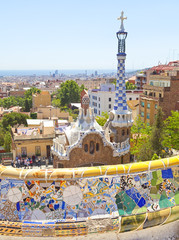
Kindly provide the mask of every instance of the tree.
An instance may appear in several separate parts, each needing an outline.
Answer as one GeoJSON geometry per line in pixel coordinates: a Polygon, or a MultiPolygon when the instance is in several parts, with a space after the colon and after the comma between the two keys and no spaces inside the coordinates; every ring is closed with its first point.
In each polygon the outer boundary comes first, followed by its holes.
{"type": "Polygon", "coordinates": [[[30,112],[29,99],[25,99],[25,103],[24,110],[26,112],[30,112]]]}
{"type": "Polygon", "coordinates": [[[12,141],[11,140],[11,136],[10,132],[7,131],[4,137],[4,148],[6,152],[10,152],[11,151],[11,147],[12,141]]]}
{"type": "Polygon", "coordinates": [[[4,130],[8,130],[8,126],[10,125],[12,127],[16,125],[18,125],[25,124],[23,125],[27,126],[27,122],[26,119],[29,118],[26,114],[16,113],[17,112],[13,112],[8,114],[7,114],[3,116],[2,121],[2,126],[4,130]]]}
{"type": "Polygon", "coordinates": [[[104,126],[107,121],[109,117],[109,114],[106,112],[102,112],[102,115],[101,113],[102,116],[97,116],[96,119],[97,123],[102,126],[104,126]]]}
{"type": "Polygon", "coordinates": [[[126,90],[134,90],[136,87],[137,86],[131,83],[127,82],[126,82],[125,86],[126,84],[126,90]]]}
{"type": "Polygon", "coordinates": [[[60,99],[53,99],[52,102],[52,106],[60,108],[61,104],[60,99]]]}
{"type": "Polygon", "coordinates": [[[80,102],[80,94],[81,90],[83,87],[80,88],[76,82],[72,80],[67,80],[67,81],[61,84],[61,88],[58,91],[57,95],[57,99],[60,99],[61,106],[67,106],[71,103],[78,102],[80,102]]]}
{"type": "Polygon", "coordinates": [[[32,94],[39,93],[41,92],[41,90],[35,87],[33,87],[29,89],[25,92],[25,98],[28,99],[26,98],[31,98],[32,96],[32,94]]]}
{"type": "Polygon", "coordinates": [[[3,146],[4,144],[4,133],[1,122],[0,125],[0,146],[3,146]]]}
{"type": "Polygon", "coordinates": [[[170,116],[165,120],[164,125],[164,139],[163,143],[164,147],[169,148],[169,149],[173,148],[177,150],[179,150],[179,112],[177,111],[171,111],[171,116],[170,116]]]}
{"type": "Polygon", "coordinates": [[[164,138],[164,129],[163,114],[162,110],[159,106],[157,113],[152,129],[150,140],[151,147],[154,153],[155,153],[159,156],[162,156],[163,154],[163,148],[164,148],[162,143],[164,138]]]}
{"type": "Polygon", "coordinates": [[[140,115],[139,115],[136,120],[136,121],[135,125],[134,123],[131,129],[131,147],[130,152],[136,157],[137,161],[145,161],[151,159],[152,155],[152,151],[151,151],[149,139],[151,132],[151,127],[141,121],[140,115]]]}

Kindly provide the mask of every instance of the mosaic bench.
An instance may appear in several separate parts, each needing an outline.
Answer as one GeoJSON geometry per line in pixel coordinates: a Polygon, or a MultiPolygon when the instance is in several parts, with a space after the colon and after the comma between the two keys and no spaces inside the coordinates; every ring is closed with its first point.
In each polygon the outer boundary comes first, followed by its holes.
{"type": "Polygon", "coordinates": [[[179,219],[179,193],[178,189],[179,183],[179,156],[153,161],[118,165],[79,168],[67,169],[21,169],[11,168],[0,165],[0,189],[1,193],[0,204],[0,235],[23,236],[60,236],[72,236],[83,235],[108,231],[115,231],[122,232],[143,229],[154,226],[168,223],[179,219]]]}

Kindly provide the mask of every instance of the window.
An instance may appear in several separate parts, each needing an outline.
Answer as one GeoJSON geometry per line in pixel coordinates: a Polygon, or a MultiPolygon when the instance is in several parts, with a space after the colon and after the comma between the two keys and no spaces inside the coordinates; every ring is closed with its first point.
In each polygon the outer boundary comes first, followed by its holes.
{"type": "Polygon", "coordinates": [[[100,114],[100,109],[99,111],[99,116],[100,114]]]}
{"type": "Polygon", "coordinates": [[[122,136],[126,135],[125,134],[125,130],[123,128],[122,132],[122,136]]]}
{"type": "Polygon", "coordinates": [[[141,106],[144,107],[144,102],[141,102],[141,106]]]}
{"type": "Polygon", "coordinates": [[[127,129],[127,135],[129,135],[129,129],[127,129]]]}
{"type": "Polygon", "coordinates": [[[151,92],[150,91],[149,96],[152,96],[154,94],[151,92]]]}
{"type": "Polygon", "coordinates": [[[111,104],[109,104],[109,109],[111,109],[111,104]]]}
{"type": "Polygon", "coordinates": [[[136,100],[140,99],[138,98],[137,96],[136,100]]]}
{"type": "Polygon", "coordinates": [[[155,109],[157,109],[157,104],[155,104],[155,109]]]}
{"type": "Polygon", "coordinates": [[[121,158],[121,164],[123,164],[123,155],[121,158]]]}
{"type": "Polygon", "coordinates": [[[156,93],[154,93],[154,98],[156,95],[156,93]]]}
{"type": "Polygon", "coordinates": [[[146,90],[144,94],[147,95],[147,91],[146,90]]]}
{"type": "Polygon", "coordinates": [[[99,151],[99,143],[96,143],[96,151],[99,151]]]}
{"type": "Polygon", "coordinates": [[[94,108],[94,113],[97,114],[97,109],[94,108]]]}
{"type": "Polygon", "coordinates": [[[25,147],[21,147],[21,155],[22,157],[26,157],[27,155],[27,148],[25,147]]]}
{"type": "Polygon", "coordinates": [[[100,102],[100,98],[99,96],[99,100],[100,102]]]}
{"type": "Polygon", "coordinates": [[[98,104],[98,105],[100,109],[100,104],[98,104]]]}
{"type": "Polygon", "coordinates": [[[120,115],[118,115],[118,119],[120,119],[120,115]]]}
{"type": "Polygon", "coordinates": [[[150,103],[147,103],[147,108],[150,109],[150,103]]]}
{"type": "Polygon", "coordinates": [[[90,141],[90,154],[93,154],[94,152],[94,142],[92,141],[90,141]]]}
{"type": "Polygon", "coordinates": [[[129,98],[129,100],[132,100],[132,98],[129,98]]]}
{"type": "Polygon", "coordinates": [[[35,155],[37,156],[41,156],[41,147],[40,146],[36,146],[35,149],[35,155]]]}
{"type": "Polygon", "coordinates": [[[144,117],[144,112],[141,112],[141,116],[144,117]]]}
{"type": "Polygon", "coordinates": [[[150,119],[150,115],[151,114],[147,113],[147,119],[150,119]]]}
{"type": "Polygon", "coordinates": [[[58,168],[64,168],[64,165],[60,163],[58,163],[58,168]]]}
{"type": "Polygon", "coordinates": [[[159,93],[159,98],[161,98],[161,93],[159,93]]]}
{"type": "Polygon", "coordinates": [[[111,102],[111,98],[109,98],[109,102],[111,102]]]}
{"type": "Polygon", "coordinates": [[[85,144],[84,147],[84,151],[87,152],[88,152],[88,144],[85,144]]]}
{"type": "Polygon", "coordinates": [[[109,91],[111,91],[111,88],[109,88],[109,91]]]}

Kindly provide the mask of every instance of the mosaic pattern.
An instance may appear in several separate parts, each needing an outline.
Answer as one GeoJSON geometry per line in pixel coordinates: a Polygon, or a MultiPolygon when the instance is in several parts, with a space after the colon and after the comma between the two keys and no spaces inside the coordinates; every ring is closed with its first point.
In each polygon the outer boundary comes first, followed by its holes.
{"type": "Polygon", "coordinates": [[[57,222],[80,221],[88,219],[93,219],[113,217],[126,216],[151,212],[175,206],[179,203],[178,180],[178,170],[176,167],[163,170],[150,171],[145,173],[125,175],[107,176],[91,178],[81,178],[74,180],[41,181],[29,180],[24,181],[15,179],[1,179],[1,202],[0,219],[4,220],[19,221],[31,221],[54,220],[57,222]]]}

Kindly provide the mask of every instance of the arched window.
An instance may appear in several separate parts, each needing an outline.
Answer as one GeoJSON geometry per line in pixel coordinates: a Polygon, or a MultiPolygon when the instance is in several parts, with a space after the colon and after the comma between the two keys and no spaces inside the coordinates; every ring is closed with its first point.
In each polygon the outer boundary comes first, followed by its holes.
{"type": "Polygon", "coordinates": [[[84,147],[84,151],[87,152],[88,152],[88,144],[85,144],[84,147]]]}
{"type": "Polygon", "coordinates": [[[96,151],[99,151],[99,143],[96,143],[96,151]]]}
{"type": "Polygon", "coordinates": [[[129,135],[129,129],[127,129],[127,135],[129,135]]]}
{"type": "Polygon", "coordinates": [[[90,154],[93,154],[94,152],[94,142],[92,141],[90,141],[90,154]]]}
{"type": "Polygon", "coordinates": [[[123,120],[125,117],[123,114],[122,116],[123,120]]]}
{"type": "Polygon", "coordinates": [[[126,135],[125,134],[125,130],[123,128],[122,132],[122,136],[126,135]]]}

